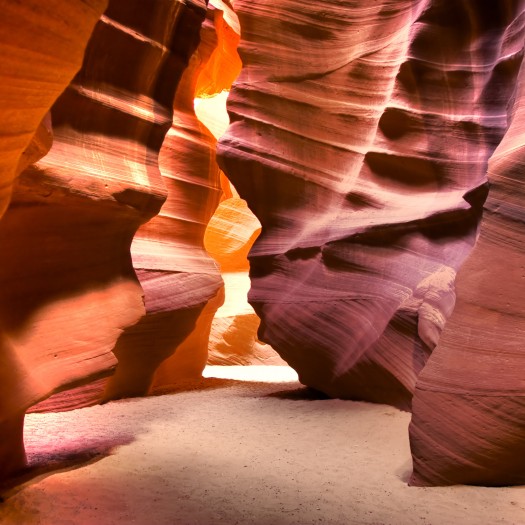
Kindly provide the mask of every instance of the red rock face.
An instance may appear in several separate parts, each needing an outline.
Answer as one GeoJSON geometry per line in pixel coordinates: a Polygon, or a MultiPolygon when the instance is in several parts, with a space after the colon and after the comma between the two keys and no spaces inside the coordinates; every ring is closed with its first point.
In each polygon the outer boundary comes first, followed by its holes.
{"type": "MultiPolygon", "coordinates": [[[[242,0],[235,3],[242,29],[240,53],[245,67],[230,97],[231,125],[220,146],[220,163],[262,224],[262,232],[250,254],[252,287],[249,299],[262,320],[260,338],[273,346],[298,372],[302,382],[334,396],[409,405],[418,378],[455,303],[454,275],[474,245],[486,184],[487,163],[507,128],[507,105],[514,88],[523,53],[522,3],[505,2],[490,6],[445,2],[353,2],[351,9],[338,3],[246,2],[242,0]]],[[[439,351],[419,383],[413,437],[415,450],[419,447],[421,464],[431,457],[430,475],[421,465],[415,478],[437,482],[439,470],[438,444],[430,442],[432,431],[441,424],[440,435],[447,432],[444,420],[451,409],[461,426],[461,403],[429,403],[429,390],[440,391],[432,379],[441,369],[445,350],[439,351]],[[444,418],[433,420],[433,410],[439,404],[444,418]]],[[[454,369],[459,385],[470,358],[471,336],[493,354],[491,367],[507,356],[498,353],[500,335],[485,338],[485,331],[497,325],[495,312],[488,318],[478,316],[496,296],[493,277],[472,300],[471,310],[461,318],[467,323],[450,329],[448,359],[456,365],[456,344],[465,348],[465,359],[454,369]],[[467,335],[481,325],[486,327],[474,336],[467,335]]],[[[512,214],[512,225],[499,220],[502,199],[518,182],[511,183],[497,195],[493,209],[499,234],[521,227],[517,206],[502,208],[512,214]]],[[[515,305],[502,321],[502,340],[523,341],[515,305]]],[[[497,235],[489,228],[492,243],[503,244],[517,270],[508,286],[520,279],[519,242],[493,239],[497,235]]],[[[496,398],[484,397],[468,417],[474,422],[477,412],[493,414],[496,398]]],[[[491,162],[491,173],[497,166],[515,166],[497,154],[491,162]]],[[[501,417],[518,410],[519,402],[513,396],[501,417]]],[[[518,360],[517,346],[509,341],[510,353],[518,360]]],[[[476,258],[475,269],[486,264],[484,256],[476,258]]],[[[511,431],[498,446],[504,447],[515,433],[511,431]]],[[[492,259],[499,252],[484,244],[492,259]]],[[[472,281],[484,277],[475,270],[472,281]]]]}
{"type": "Polygon", "coordinates": [[[139,322],[124,333],[114,349],[120,363],[106,390],[105,399],[146,394],[154,382],[154,389],[162,389],[182,378],[199,377],[207,361],[207,342],[213,316],[223,299],[223,284],[217,266],[204,250],[203,241],[206,226],[217,206],[221,193],[219,171],[215,158],[215,138],[198,120],[192,107],[198,78],[217,46],[217,37],[213,20],[215,13],[210,13],[211,19],[201,27],[206,13],[204,4],[199,10],[186,9],[178,16],[175,49],[184,49],[188,54],[179,62],[184,71],[177,88],[173,103],[174,111],[172,125],[163,143],[159,160],[162,177],[168,193],[167,199],[158,215],[139,229],[133,241],[131,251],[134,267],[144,291],[146,314],[139,322]],[[155,372],[162,362],[162,368],[155,378],[155,372]]]}
{"type": "MultiPolygon", "coordinates": [[[[525,379],[522,370],[524,278],[522,188],[525,10],[522,0],[485,3],[409,0],[301,2],[236,0],[242,33],[240,53],[245,66],[228,103],[232,122],[219,147],[220,163],[263,227],[250,253],[251,302],[262,321],[257,340],[254,335],[258,320],[252,313],[219,317],[223,335],[212,342],[215,362],[264,362],[270,354],[261,342],[268,343],[299,372],[301,381],[331,396],[391,403],[414,409],[410,435],[414,459],[413,485],[477,483],[494,485],[525,482],[523,419],[525,379]],[[478,241],[478,229],[489,178],[492,185],[478,241]]],[[[48,1],[45,6],[29,1],[5,7],[0,24],[0,49],[7,58],[0,63],[0,114],[8,132],[0,137],[0,385],[0,479],[24,465],[22,433],[25,410],[54,394],[40,409],[54,409],[167,390],[180,379],[199,375],[206,362],[212,318],[223,297],[221,276],[202,245],[206,227],[221,197],[220,173],[214,154],[215,139],[194,115],[192,98],[228,89],[239,67],[235,52],[239,30],[228,3],[166,0],[112,0],[95,27],[105,2],[48,1]]],[[[238,233],[232,217],[254,223],[233,191],[209,228],[209,245],[225,271],[244,271],[243,258],[258,229],[238,233]],[[228,232],[229,242],[219,240],[218,233],[228,232]]]]}
{"type": "MultiPolygon", "coordinates": [[[[171,126],[175,93],[193,52],[199,43],[199,31],[206,12],[204,3],[189,3],[136,0],[128,3],[112,2],[95,27],[85,53],[82,69],[51,109],[53,144],[48,155],[21,175],[13,192],[12,202],[0,224],[0,244],[2,248],[0,314],[1,398],[0,419],[13,440],[6,448],[2,439],[0,466],[3,473],[22,465],[23,453],[13,463],[12,450],[23,450],[20,431],[25,409],[51,394],[108,375],[121,360],[111,396],[144,391],[151,362],[159,364],[158,352],[148,353],[148,344],[141,347],[142,372],[138,373],[128,364],[138,357],[130,349],[121,356],[122,342],[130,331],[123,331],[150,313],[165,315],[168,302],[171,309],[204,306],[207,299],[217,293],[217,276],[212,276],[213,284],[206,289],[207,297],[191,304],[181,296],[194,294],[191,276],[182,282],[175,301],[169,301],[163,286],[166,266],[152,266],[153,272],[139,272],[143,292],[132,265],[130,245],[138,227],[158,213],[168,194],[160,173],[158,156],[165,135],[171,126]]],[[[152,246],[147,254],[156,262],[156,252],[152,246]]],[[[83,397],[76,395],[76,404],[84,404],[83,397]]],[[[172,352],[178,342],[172,333],[172,352]]],[[[182,323],[191,330],[191,318],[182,323]]]]}
{"type": "Polygon", "coordinates": [[[46,137],[46,125],[41,123],[47,112],[60,94],[67,86],[82,64],[84,50],[94,25],[107,5],[107,0],[70,1],[66,4],[61,0],[49,0],[43,7],[38,0],[29,0],[22,2],[11,2],[2,6],[2,15],[0,23],[0,53],[2,57],[0,65],[0,120],[3,132],[0,141],[0,218],[7,207],[15,177],[28,165],[42,157],[49,150],[50,142],[46,137]]]}
{"type": "MultiPolygon", "coordinates": [[[[0,119],[2,131],[0,141],[0,219],[8,206],[15,177],[26,167],[40,158],[49,150],[52,141],[49,118],[46,114],[81,66],[84,51],[94,25],[107,5],[106,0],[72,1],[65,4],[60,0],[51,0],[42,7],[41,2],[30,0],[3,5],[0,24],[0,119]]],[[[5,272],[1,272],[2,294],[0,313],[0,479],[18,468],[26,462],[22,440],[24,409],[29,399],[34,399],[35,391],[42,392],[47,387],[37,384],[28,374],[28,356],[21,357],[15,347],[21,340],[17,336],[27,317],[19,310],[16,302],[9,304],[11,283],[5,283],[5,272]],[[14,318],[15,325],[7,327],[14,318]],[[7,307],[8,317],[4,316],[7,307]]],[[[11,267],[9,251],[10,243],[0,240],[2,262],[6,261],[8,272],[11,267]]],[[[26,221],[24,226],[35,227],[26,221]]]]}
{"type": "Polygon", "coordinates": [[[414,463],[413,484],[471,483],[493,485],[524,483],[523,385],[522,369],[524,276],[522,199],[522,94],[520,69],[523,52],[523,3],[471,6],[437,2],[384,5],[377,10],[361,5],[369,21],[359,20],[359,4],[354,11],[308,11],[308,6],[236,3],[245,37],[240,50],[246,66],[230,100],[232,125],[221,146],[222,164],[263,224],[263,232],[251,253],[252,301],[263,321],[261,337],[272,344],[300,373],[302,381],[336,396],[409,404],[417,376],[438,340],[455,301],[454,274],[474,243],[487,170],[492,184],[479,243],[463,268],[458,284],[459,304],[416,387],[411,435],[414,463]],[[336,63],[345,21],[356,29],[347,36],[349,62],[336,63]]]}
{"type": "Polygon", "coordinates": [[[458,300],[453,314],[447,324],[438,345],[418,380],[416,387],[410,433],[414,462],[414,472],[411,482],[417,485],[436,485],[458,483],[493,485],[525,483],[525,381],[524,360],[525,316],[523,301],[525,294],[525,273],[524,186],[525,138],[522,125],[525,114],[525,69],[522,64],[512,104],[509,108],[510,127],[489,162],[490,193],[485,205],[480,237],[471,255],[458,274],[457,285],[458,300]]]}

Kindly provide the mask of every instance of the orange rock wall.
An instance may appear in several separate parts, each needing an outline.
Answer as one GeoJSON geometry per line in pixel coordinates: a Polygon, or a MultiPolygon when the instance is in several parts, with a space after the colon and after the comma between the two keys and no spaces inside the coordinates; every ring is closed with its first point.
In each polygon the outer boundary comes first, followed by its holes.
{"type": "Polygon", "coordinates": [[[94,25],[107,5],[107,0],[73,0],[66,3],[62,0],[48,0],[44,5],[37,0],[29,1],[3,3],[0,26],[0,117],[2,132],[0,142],[0,218],[8,205],[14,180],[23,168],[42,157],[50,147],[49,141],[45,139],[46,126],[41,124],[52,105],[71,80],[81,66],[86,45],[94,25]]]}
{"type": "MultiPolygon", "coordinates": [[[[206,3],[165,0],[121,2],[113,0],[93,28],[104,6],[98,5],[99,13],[84,6],[85,27],[79,33],[87,44],[81,69],[51,109],[51,117],[41,126],[31,147],[33,152],[23,163],[28,165],[51,148],[43,159],[27,168],[16,182],[10,206],[0,222],[1,267],[0,273],[0,478],[24,465],[22,430],[24,412],[36,403],[61,390],[47,406],[56,409],[99,401],[105,387],[105,399],[147,393],[158,365],[184,343],[196,324],[201,327],[197,336],[199,353],[206,353],[206,341],[198,315],[212,299],[206,319],[207,325],[220,302],[221,279],[217,269],[202,247],[204,228],[219,200],[219,174],[209,136],[193,115],[192,103],[198,71],[194,69],[210,55],[213,46],[199,58],[192,58],[200,42],[200,30],[206,15],[206,3]],[[162,214],[146,225],[160,210],[166,200],[162,214]],[[100,380],[116,370],[110,381],[100,380]]],[[[30,8],[44,30],[53,33],[59,22],[67,26],[68,10],[45,19],[46,8],[30,8]]],[[[80,40],[71,42],[69,71],[74,75],[75,56],[83,57],[80,40]]],[[[207,357],[201,355],[183,371],[201,371],[207,357]]],[[[161,376],[166,383],[180,370],[167,375],[165,369],[161,376]]],[[[54,81],[54,70],[48,70],[47,82],[54,81]]],[[[52,57],[53,49],[39,49],[52,57]]]]}
{"type": "Polygon", "coordinates": [[[217,266],[204,250],[203,239],[206,226],[217,206],[221,192],[218,166],[215,161],[215,140],[194,114],[193,101],[199,76],[209,60],[218,43],[213,17],[204,25],[206,12],[203,5],[196,9],[185,9],[177,20],[176,40],[172,45],[186,53],[178,63],[178,83],[173,101],[173,121],[160,150],[159,164],[163,182],[167,190],[167,199],[158,215],[141,227],[135,236],[131,248],[133,265],[144,292],[146,315],[124,333],[117,343],[114,351],[119,362],[116,372],[107,385],[105,399],[147,394],[151,386],[162,389],[182,378],[199,377],[206,363],[207,355],[207,335],[214,313],[223,300],[223,284],[217,266]],[[155,373],[160,364],[162,369],[155,379],[155,373]]]}
{"type": "Polygon", "coordinates": [[[525,482],[523,341],[524,321],[522,134],[525,4],[517,0],[488,3],[412,0],[371,2],[235,0],[238,21],[226,1],[112,0],[105,2],[28,2],[4,5],[0,26],[0,115],[6,130],[0,140],[0,479],[24,467],[23,422],[26,410],[47,399],[38,409],[59,409],[128,396],[168,391],[183,378],[199,376],[206,362],[213,317],[224,296],[219,269],[204,249],[204,242],[233,283],[246,269],[245,254],[259,231],[242,197],[263,228],[250,252],[251,302],[261,319],[258,340],[254,335],[259,320],[248,310],[220,314],[221,337],[211,336],[215,360],[222,363],[280,362],[262,343],[268,343],[298,372],[302,382],[335,397],[385,402],[413,409],[410,437],[414,458],[413,485],[460,483],[505,484],[525,482]],[[238,42],[244,67],[229,100],[231,124],[219,145],[219,161],[240,195],[222,178],[215,156],[215,138],[195,117],[193,97],[214,95],[229,87],[241,66],[235,51],[238,42]],[[479,230],[489,180],[491,187],[479,230]]]}
{"type": "MultiPolygon", "coordinates": [[[[0,220],[9,205],[13,184],[17,175],[26,167],[40,158],[49,150],[52,141],[48,111],[81,66],[85,48],[94,25],[107,5],[106,0],[72,1],[66,5],[60,0],[51,0],[45,3],[31,0],[25,2],[13,2],[2,5],[0,25],[0,119],[2,132],[0,136],[0,220]]],[[[6,272],[2,272],[2,298],[0,302],[0,479],[25,463],[25,455],[22,441],[24,408],[47,389],[27,373],[32,366],[30,356],[19,350],[19,345],[27,345],[26,337],[20,337],[21,327],[27,323],[26,310],[19,311],[16,302],[11,304],[10,290],[16,273],[5,282],[6,272]],[[14,318],[15,325],[9,325],[14,318]]],[[[7,274],[11,268],[9,245],[3,238],[0,242],[2,262],[6,260],[7,274]]],[[[37,326],[31,331],[33,338],[39,339],[37,326]]],[[[24,258],[34,256],[30,249],[24,258]]],[[[26,219],[25,226],[34,225],[26,219]]]]}

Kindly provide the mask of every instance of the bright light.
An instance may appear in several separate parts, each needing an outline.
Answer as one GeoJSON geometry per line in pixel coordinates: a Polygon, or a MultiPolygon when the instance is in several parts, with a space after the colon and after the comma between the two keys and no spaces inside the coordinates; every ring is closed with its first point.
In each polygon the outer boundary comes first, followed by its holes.
{"type": "Polygon", "coordinates": [[[207,366],[203,372],[203,376],[209,378],[214,378],[231,379],[249,382],[279,383],[288,382],[298,382],[298,375],[293,369],[287,366],[276,366],[264,365],[260,366],[254,365],[249,366],[207,366]]]}

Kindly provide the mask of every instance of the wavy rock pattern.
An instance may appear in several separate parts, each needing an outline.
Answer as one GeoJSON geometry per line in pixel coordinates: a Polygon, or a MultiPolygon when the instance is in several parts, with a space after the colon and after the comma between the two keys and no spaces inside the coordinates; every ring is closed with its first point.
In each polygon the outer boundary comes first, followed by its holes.
{"type": "Polygon", "coordinates": [[[178,18],[177,42],[175,48],[184,50],[187,54],[179,62],[179,71],[184,72],[177,89],[173,104],[174,110],[172,127],[168,132],[160,153],[160,168],[168,193],[168,197],[159,214],[139,229],[131,247],[133,264],[145,293],[146,316],[122,335],[114,350],[120,363],[106,390],[105,399],[146,394],[152,384],[154,389],[162,389],[182,378],[200,376],[207,360],[207,342],[213,316],[223,299],[223,284],[217,266],[204,250],[203,239],[206,226],[217,206],[221,193],[219,171],[215,158],[215,139],[196,117],[192,106],[198,79],[218,45],[214,10],[209,13],[210,19],[201,27],[206,15],[206,8],[203,2],[198,8],[186,9],[178,18]],[[153,377],[160,364],[162,369],[153,377]]]}
{"type": "MultiPolygon", "coordinates": [[[[219,265],[225,282],[225,303],[217,312],[212,324],[208,348],[208,364],[213,365],[285,364],[272,348],[258,340],[257,333],[260,322],[253,309],[247,302],[247,293],[249,289],[248,264],[248,253],[260,232],[260,223],[247,206],[246,201],[240,198],[234,187],[221,171],[222,200],[207,226],[204,238],[204,244],[207,251],[219,265]]],[[[223,135],[229,123],[226,107],[227,92],[223,91],[215,97],[197,99],[196,112],[200,120],[207,125],[217,139],[223,135]]]]}
{"type": "Polygon", "coordinates": [[[240,27],[237,15],[233,10],[229,1],[217,0],[208,0],[208,17],[214,28],[213,34],[216,43],[197,80],[194,97],[205,97],[214,95],[230,89],[233,82],[238,76],[242,66],[237,50],[240,39],[240,27]]]}
{"type": "MultiPolygon", "coordinates": [[[[525,376],[521,373],[524,335],[523,158],[525,2],[517,0],[488,3],[444,0],[308,1],[235,0],[243,35],[240,51],[245,66],[230,99],[231,124],[219,147],[221,163],[263,226],[251,253],[251,302],[262,320],[258,334],[298,371],[302,382],[333,396],[409,405],[415,389],[410,437],[414,458],[413,485],[476,483],[495,485],[525,482],[524,446],[525,376]],[[492,185],[478,243],[460,273],[454,314],[456,273],[475,245],[488,171],[492,185]]],[[[196,0],[113,0],[94,28],[105,2],[51,0],[43,6],[31,0],[3,5],[0,26],[0,115],[6,130],[0,138],[0,479],[25,465],[22,433],[25,410],[55,393],[40,410],[167,390],[183,377],[200,374],[205,363],[213,314],[223,299],[220,272],[203,248],[205,229],[221,197],[221,174],[214,155],[215,138],[194,116],[193,97],[214,95],[229,87],[241,65],[235,51],[241,30],[228,2],[196,0]]],[[[234,191],[228,191],[206,234],[211,250],[231,279],[244,278],[244,255],[257,234],[257,224],[234,191]]],[[[226,307],[215,322],[211,345],[214,362],[250,363],[278,359],[255,336],[258,319],[247,309],[231,313],[226,307]]]]}
{"type": "MultiPolygon", "coordinates": [[[[216,70],[220,64],[232,65],[231,52],[221,39],[227,32],[223,27],[228,16],[223,13],[228,7],[217,0],[206,11],[203,3],[191,5],[177,14],[177,27],[171,47],[179,52],[173,74],[178,82],[173,103],[174,109],[172,125],[163,142],[159,160],[162,183],[166,189],[167,199],[158,215],[139,229],[131,246],[133,264],[145,294],[146,314],[120,337],[114,350],[120,363],[112,379],[94,382],[52,397],[31,410],[36,411],[73,409],[110,399],[130,396],[145,395],[148,391],[167,392],[181,380],[199,376],[206,363],[209,332],[215,312],[223,300],[222,280],[216,266],[203,249],[204,229],[217,204],[220,192],[219,169],[215,160],[215,140],[208,130],[196,119],[193,109],[195,92],[203,93],[203,77],[210,90],[211,69],[216,70]]],[[[215,86],[222,89],[222,84],[216,81],[215,86]]]]}
{"type": "MultiPolygon", "coordinates": [[[[51,0],[43,5],[35,0],[23,2],[13,2],[3,5],[0,20],[0,120],[2,132],[0,139],[0,219],[5,212],[11,197],[12,187],[16,177],[23,169],[43,156],[51,148],[52,136],[48,111],[82,65],[84,51],[93,28],[107,4],[107,0],[71,1],[66,5],[60,0],[51,0]]],[[[9,320],[0,315],[0,479],[21,467],[26,459],[22,440],[24,415],[24,406],[34,393],[30,389],[42,391],[42,387],[27,379],[28,361],[22,358],[14,348],[16,344],[5,327],[9,320]],[[22,384],[16,381],[22,377],[22,384]]],[[[9,267],[9,246],[0,241],[2,262],[6,261],[9,267]]],[[[6,306],[11,313],[17,310],[19,305],[1,301],[0,312],[4,312],[6,306]]],[[[5,283],[2,271],[2,292],[11,287],[12,283],[5,283]]],[[[25,227],[34,228],[30,221],[24,221],[25,227]]],[[[13,326],[15,333],[20,326],[13,326]]]]}
{"type": "MultiPolygon", "coordinates": [[[[525,315],[523,300],[525,296],[525,219],[524,200],[525,135],[523,124],[525,117],[525,66],[522,64],[510,113],[510,128],[489,162],[490,193],[485,205],[480,237],[473,252],[458,274],[457,284],[458,300],[453,314],[447,324],[437,347],[417,382],[410,433],[414,462],[414,473],[410,483],[417,485],[438,485],[458,483],[492,485],[525,484],[525,369],[524,365],[525,315]]],[[[515,45],[523,53],[523,31],[525,14],[522,10],[514,25],[514,37],[520,36],[515,45]]]]}
{"type": "MultiPolygon", "coordinates": [[[[222,192],[221,201],[207,225],[204,237],[204,247],[219,265],[225,282],[225,302],[217,312],[212,322],[208,345],[208,363],[214,365],[285,364],[271,347],[258,340],[257,335],[259,320],[246,298],[249,285],[247,255],[260,231],[260,223],[221,171],[221,182],[222,192]]],[[[229,119],[226,109],[226,100],[232,83],[241,71],[241,62],[237,52],[240,28],[236,14],[225,3],[215,0],[211,2],[216,12],[215,23],[218,44],[197,83],[195,110],[200,121],[207,126],[216,139],[220,138],[228,127],[229,119]]]]}
{"type": "Polygon", "coordinates": [[[261,318],[260,339],[272,345],[298,373],[301,381],[332,396],[408,405],[419,375],[456,300],[453,283],[456,271],[473,246],[485,187],[487,162],[508,125],[505,110],[520,62],[520,31],[516,2],[504,2],[486,9],[465,3],[410,1],[352,2],[351,8],[338,2],[250,2],[238,0],[235,4],[242,28],[240,54],[245,66],[228,102],[232,124],[220,143],[220,164],[262,224],[262,232],[250,254],[252,287],[249,300],[261,318]]]}
{"type": "Polygon", "coordinates": [[[50,144],[46,137],[46,125],[41,123],[52,105],[80,68],[87,42],[95,24],[107,5],[107,0],[75,0],[65,3],[61,0],[46,1],[44,5],[37,0],[29,0],[22,2],[3,2],[0,25],[0,119],[2,132],[0,142],[0,218],[6,210],[15,177],[28,165],[42,157],[49,150],[50,144]]]}
{"type": "MultiPolygon", "coordinates": [[[[24,463],[21,453],[16,465],[6,465],[15,446],[22,451],[21,432],[14,434],[13,425],[21,429],[24,411],[33,404],[55,392],[108,375],[116,365],[113,349],[123,330],[137,322],[145,313],[142,289],[133,270],[130,249],[132,239],[140,225],[157,214],[167,195],[158,166],[158,153],[171,124],[174,93],[198,40],[198,34],[205,11],[205,5],[178,2],[134,0],[124,3],[113,0],[93,31],[80,72],[52,108],[53,146],[47,156],[20,176],[9,209],[0,222],[0,243],[2,247],[0,315],[1,396],[0,417],[15,439],[0,460],[3,473],[24,463]]],[[[150,302],[162,303],[162,296],[150,302]]],[[[145,347],[143,353],[146,364],[148,355],[145,347]]]]}

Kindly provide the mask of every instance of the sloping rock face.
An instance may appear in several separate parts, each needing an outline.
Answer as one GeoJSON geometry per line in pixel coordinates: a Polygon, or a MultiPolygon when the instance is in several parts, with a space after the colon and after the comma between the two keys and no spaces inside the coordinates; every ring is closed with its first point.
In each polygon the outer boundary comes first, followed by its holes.
{"type": "MultiPolygon", "coordinates": [[[[485,205],[480,237],[468,260],[458,274],[457,285],[458,300],[453,314],[447,324],[437,347],[417,382],[410,433],[414,462],[414,472],[411,483],[418,485],[438,485],[456,483],[495,485],[525,483],[525,368],[524,364],[525,318],[524,304],[525,290],[525,223],[524,202],[525,134],[523,130],[525,115],[525,68],[522,64],[510,112],[511,126],[489,162],[490,193],[485,205]]],[[[515,22],[515,31],[522,30],[523,16],[515,22]]],[[[517,41],[518,48],[524,43],[517,41]]]]}
{"type": "Polygon", "coordinates": [[[485,199],[488,161],[493,185],[480,240],[459,281],[460,305],[417,385],[411,434],[414,462],[413,484],[481,483],[500,484],[524,482],[523,388],[523,264],[521,89],[514,93],[523,54],[524,30],[524,2],[510,1],[494,4],[451,2],[352,2],[351,9],[339,3],[257,2],[238,0],[235,4],[243,30],[240,52],[245,67],[231,95],[229,108],[232,124],[220,145],[220,163],[262,224],[262,232],[250,254],[252,288],[249,299],[262,319],[260,334],[298,371],[301,381],[333,396],[409,405],[418,375],[433,350],[455,303],[455,274],[475,243],[482,204],[485,199]],[[514,96],[513,123],[493,156],[508,126],[507,105],[514,96]]]}
{"type": "MultiPolygon", "coordinates": [[[[15,178],[28,165],[45,155],[52,143],[48,111],[82,65],[84,51],[93,28],[107,4],[106,0],[72,1],[66,4],[61,0],[51,0],[43,5],[35,0],[13,2],[3,5],[0,21],[0,123],[0,220],[8,207],[15,178]]],[[[10,334],[19,332],[20,324],[5,328],[13,318],[23,324],[24,314],[14,313],[18,308],[17,302],[9,304],[11,282],[5,282],[5,273],[1,271],[2,293],[7,290],[6,300],[1,300],[0,313],[0,479],[18,468],[26,462],[22,439],[24,411],[29,399],[34,399],[35,391],[41,392],[46,389],[27,376],[29,362],[16,349],[10,334]],[[3,314],[6,308],[9,314],[6,319],[3,314]]],[[[5,246],[0,240],[0,259],[10,267],[9,245],[5,246]]]]}
{"type": "Polygon", "coordinates": [[[408,405],[417,379],[454,305],[454,275],[474,244],[485,190],[487,162],[507,127],[506,109],[521,59],[522,33],[519,2],[506,2],[489,6],[439,1],[353,2],[351,6],[339,2],[307,3],[239,0],[235,4],[242,28],[240,54],[245,66],[228,102],[232,124],[220,144],[220,163],[263,226],[250,256],[252,287],[249,300],[261,318],[260,339],[271,344],[298,373],[302,382],[334,396],[408,405]]]}
{"type": "MultiPolygon", "coordinates": [[[[25,170],[14,188],[11,205],[0,222],[0,244],[2,248],[2,262],[0,266],[0,360],[0,419],[10,439],[2,439],[0,469],[2,476],[24,463],[21,433],[24,412],[30,406],[53,393],[110,374],[117,363],[113,350],[117,341],[121,341],[124,329],[136,323],[154,306],[166,304],[162,292],[158,290],[155,271],[145,277],[146,310],[142,290],[132,265],[130,246],[138,227],[158,213],[168,194],[159,170],[158,155],[165,136],[172,123],[174,97],[182,75],[199,41],[199,31],[206,12],[205,3],[133,0],[129,2],[112,1],[95,27],[85,53],[82,68],[51,109],[53,143],[50,151],[41,161],[25,170]]],[[[148,347],[144,345],[142,358],[146,369],[149,362],[148,347]]],[[[55,28],[43,18],[43,27],[55,28]]]]}
{"type": "MultiPolygon", "coordinates": [[[[225,284],[225,302],[216,313],[207,342],[208,364],[217,365],[285,364],[270,346],[259,341],[257,337],[259,319],[247,301],[247,292],[249,288],[248,263],[247,255],[260,231],[260,223],[240,197],[234,187],[221,171],[220,175],[222,192],[221,201],[207,225],[204,237],[204,245],[207,251],[219,265],[225,284]]],[[[198,80],[196,93],[195,110],[199,120],[205,124],[217,140],[223,135],[229,124],[229,118],[225,108],[228,91],[241,70],[242,65],[237,50],[240,38],[240,28],[237,17],[230,6],[218,0],[212,0],[209,5],[214,10],[217,46],[198,80]]]]}
{"type": "MultiPolygon", "coordinates": [[[[231,124],[220,145],[220,162],[241,196],[228,192],[208,230],[210,250],[234,281],[246,270],[245,255],[259,228],[240,198],[245,198],[263,228],[250,253],[251,301],[262,322],[256,339],[257,319],[250,310],[221,314],[213,344],[215,362],[242,363],[273,360],[268,343],[298,371],[302,382],[335,397],[362,399],[408,407],[415,391],[410,437],[414,456],[413,484],[483,483],[492,485],[524,482],[525,375],[521,374],[524,336],[523,149],[525,1],[449,2],[442,0],[405,0],[301,2],[294,0],[237,0],[244,68],[230,99],[231,124]],[[479,241],[472,253],[487,189],[487,169],[492,186],[479,241]],[[455,277],[460,266],[457,309],[439,338],[456,300],[455,277]]],[[[240,66],[235,51],[240,32],[228,2],[198,0],[112,0],[97,24],[105,2],[24,1],[4,6],[0,23],[0,115],[6,130],[0,142],[0,479],[24,466],[23,423],[25,410],[56,393],[42,409],[71,407],[126,396],[165,391],[182,378],[199,375],[205,363],[213,314],[223,299],[220,272],[203,248],[206,227],[221,197],[221,175],[214,156],[215,138],[194,116],[193,97],[216,94],[229,87],[240,66]]]]}
{"type": "Polygon", "coordinates": [[[214,77],[218,71],[226,71],[226,83],[239,67],[232,58],[233,45],[224,38],[239,38],[235,31],[230,37],[231,8],[217,0],[213,0],[207,8],[201,3],[174,12],[177,21],[171,46],[174,53],[172,73],[177,83],[174,95],[172,124],[162,144],[159,158],[160,178],[157,182],[165,187],[167,198],[158,215],[138,229],[131,246],[133,265],[143,290],[146,311],[139,321],[127,329],[118,340],[114,350],[119,362],[112,378],[92,382],[56,395],[34,407],[31,411],[65,410],[93,404],[105,400],[163,392],[180,387],[180,381],[199,377],[207,361],[209,333],[214,315],[223,300],[223,283],[217,266],[203,248],[203,239],[206,226],[221,196],[220,171],[215,160],[215,138],[195,116],[193,105],[195,94],[210,95],[224,88],[224,79],[214,77]]]}
{"type": "Polygon", "coordinates": [[[47,0],[44,5],[37,0],[3,3],[0,25],[0,119],[2,132],[0,140],[0,218],[8,205],[14,179],[26,166],[38,160],[49,150],[50,142],[46,124],[41,124],[52,105],[80,68],[85,48],[93,27],[107,5],[107,0],[74,0],[66,3],[62,0],[47,0]]]}
{"type": "Polygon", "coordinates": [[[175,49],[183,50],[188,54],[178,61],[180,71],[185,70],[177,88],[173,104],[173,123],[163,143],[159,160],[162,178],[168,192],[167,199],[158,215],[139,229],[131,247],[133,264],[145,295],[146,316],[122,335],[114,350],[120,363],[106,390],[105,399],[147,394],[152,384],[154,389],[163,389],[183,378],[199,377],[206,363],[208,337],[213,316],[223,300],[223,283],[217,266],[204,249],[203,242],[205,228],[218,204],[221,193],[219,171],[215,158],[215,139],[196,117],[193,106],[198,79],[217,47],[218,42],[215,21],[222,13],[216,10],[209,10],[209,17],[204,25],[206,10],[204,3],[198,10],[187,9],[178,17],[175,49]]]}

